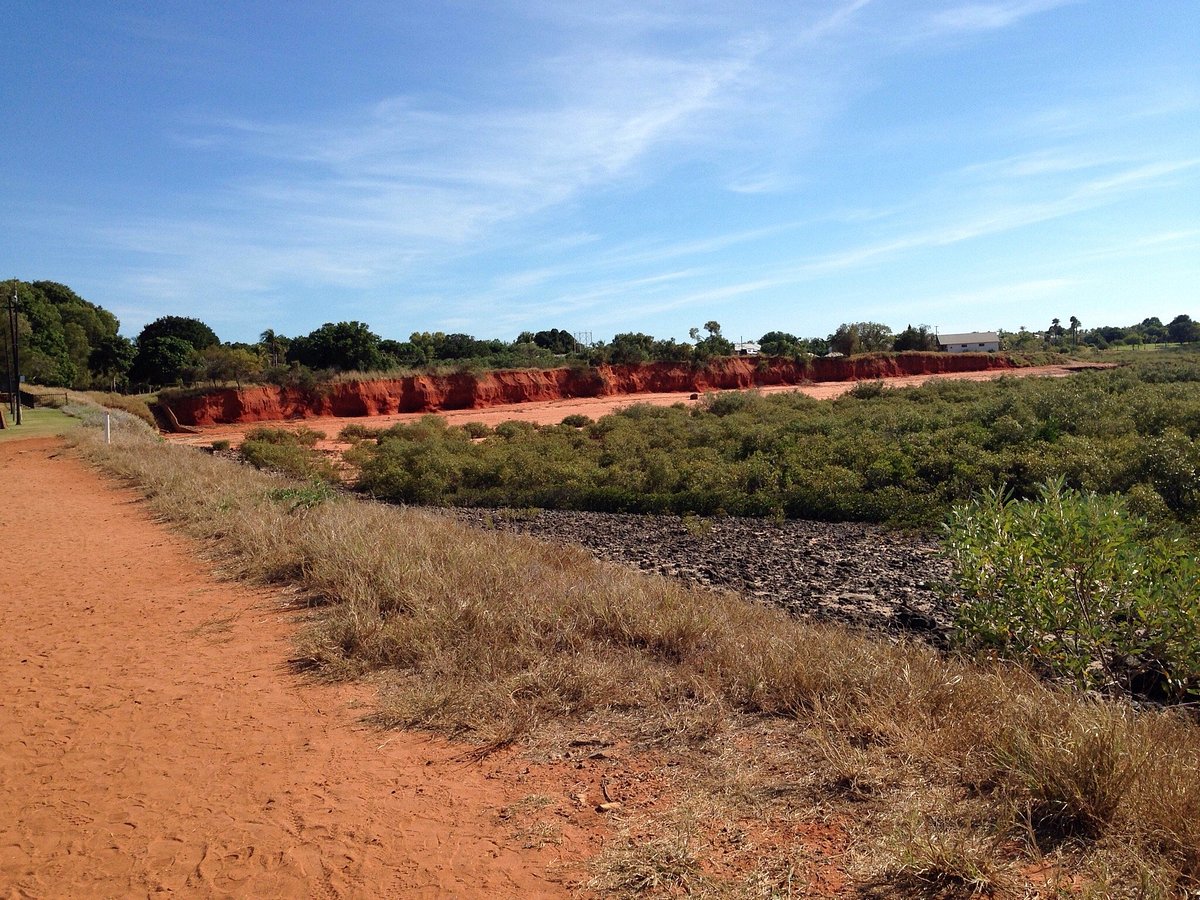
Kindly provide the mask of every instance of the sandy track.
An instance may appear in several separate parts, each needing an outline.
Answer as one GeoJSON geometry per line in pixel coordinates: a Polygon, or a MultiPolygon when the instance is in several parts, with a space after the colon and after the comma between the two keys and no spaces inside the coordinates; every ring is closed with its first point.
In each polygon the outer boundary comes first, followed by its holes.
{"type": "MultiPolygon", "coordinates": [[[[515,420],[541,424],[559,424],[567,415],[582,414],[595,419],[634,404],[667,406],[677,403],[692,404],[694,393],[689,392],[631,394],[500,405],[481,409],[444,410],[437,413],[453,424],[475,421],[494,426],[504,421],[515,420]]],[[[202,446],[221,439],[240,444],[246,432],[254,427],[312,428],[322,432],[333,440],[346,425],[357,423],[374,428],[385,428],[397,423],[416,421],[429,413],[403,413],[383,416],[359,417],[316,417],[299,420],[220,425],[193,428],[192,433],[168,434],[163,437],[173,442],[202,446]]],[[[1064,377],[1079,369],[1078,365],[1053,365],[1047,366],[926,375],[903,376],[884,379],[889,388],[918,386],[932,380],[992,380],[1004,377],[1064,377]]],[[[818,399],[833,399],[852,389],[857,382],[845,381],[794,385],[769,386],[757,388],[761,393],[799,392],[818,399]]],[[[343,446],[332,440],[318,444],[321,449],[338,450],[343,446]]]]}
{"type": "Polygon", "coordinates": [[[116,489],[49,441],[0,443],[0,467],[12,489],[0,504],[0,531],[7,545],[0,583],[0,897],[232,896],[247,897],[534,897],[566,894],[552,876],[558,849],[522,850],[497,821],[497,810],[537,786],[506,784],[453,757],[463,748],[408,733],[380,735],[356,724],[365,689],[308,684],[286,671],[291,623],[274,595],[215,580],[188,542],[151,521],[133,493],[116,489]]]}

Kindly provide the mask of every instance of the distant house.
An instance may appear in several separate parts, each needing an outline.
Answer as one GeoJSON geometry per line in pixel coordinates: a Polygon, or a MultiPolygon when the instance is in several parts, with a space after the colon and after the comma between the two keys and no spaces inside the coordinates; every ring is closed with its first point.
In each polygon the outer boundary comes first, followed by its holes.
{"type": "Polygon", "coordinates": [[[751,341],[749,342],[742,342],[734,343],[734,353],[738,356],[757,356],[760,352],[760,346],[758,342],[751,341]]]}
{"type": "Polygon", "coordinates": [[[951,334],[938,335],[938,341],[940,349],[945,352],[995,352],[999,350],[999,335],[994,332],[972,332],[974,333],[951,334]]]}

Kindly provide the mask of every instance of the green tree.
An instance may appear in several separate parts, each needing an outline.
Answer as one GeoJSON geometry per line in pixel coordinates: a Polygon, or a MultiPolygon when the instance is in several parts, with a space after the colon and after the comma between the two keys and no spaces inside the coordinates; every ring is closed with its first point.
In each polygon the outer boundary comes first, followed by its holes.
{"type": "Polygon", "coordinates": [[[170,337],[182,340],[198,352],[206,348],[220,344],[220,340],[210,327],[198,319],[187,317],[165,316],[157,319],[145,326],[139,334],[136,340],[139,349],[147,342],[157,338],[170,337]]]}
{"type": "Polygon", "coordinates": [[[198,354],[194,347],[186,340],[180,337],[167,335],[140,341],[131,367],[130,376],[134,382],[151,386],[166,386],[191,381],[193,377],[193,371],[198,365],[198,354]]]}
{"type": "Polygon", "coordinates": [[[652,357],[655,340],[652,336],[641,333],[623,333],[615,335],[607,350],[608,360],[616,364],[639,364],[649,361],[652,357]]]}
{"type": "Polygon", "coordinates": [[[116,391],[119,380],[124,378],[132,365],[136,351],[133,342],[119,334],[103,339],[91,352],[88,362],[89,368],[101,376],[112,391],[116,391]]]}
{"type": "Polygon", "coordinates": [[[0,285],[0,299],[6,302],[15,294],[20,312],[20,331],[21,373],[31,381],[57,386],[89,387],[98,374],[89,368],[90,353],[102,340],[116,335],[119,323],[111,313],[85,300],[65,285],[50,281],[24,282],[13,279],[0,285]]]}
{"type": "Polygon", "coordinates": [[[862,352],[880,352],[892,349],[893,336],[890,328],[884,324],[873,322],[843,323],[829,339],[830,348],[846,355],[851,355],[862,352]]]}
{"type": "Polygon", "coordinates": [[[1135,327],[1142,338],[1142,342],[1147,343],[1161,343],[1168,340],[1168,333],[1166,328],[1158,317],[1148,317],[1135,327]]]}
{"type": "Polygon", "coordinates": [[[893,349],[897,351],[933,351],[938,349],[937,338],[930,330],[928,325],[923,324],[915,328],[910,323],[905,330],[896,335],[893,344],[893,349]]]}
{"type": "Polygon", "coordinates": [[[555,328],[548,330],[540,331],[532,336],[532,342],[542,348],[558,354],[569,354],[579,352],[582,348],[571,333],[555,328]]]}
{"type": "Polygon", "coordinates": [[[278,366],[283,363],[290,342],[288,338],[276,333],[273,329],[266,329],[260,335],[259,342],[271,366],[278,366]]]}
{"type": "Polygon", "coordinates": [[[720,324],[714,320],[709,320],[703,327],[708,336],[701,339],[699,329],[691,328],[689,334],[696,343],[694,349],[694,356],[701,360],[721,356],[727,356],[733,353],[733,344],[722,336],[720,324]]]}
{"type": "Polygon", "coordinates": [[[779,331],[772,331],[763,335],[759,340],[760,353],[765,356],[791,356],[804,351],[801,339],[792,334],[779,331]]]}
{"type": "Polygon", "coordinates": [[[250,379],[262,372],[262,358],[247,348],[222,345],[205,349],[201,354],[205,369],[205,377],[215,385],[219,383],[232,380],[240,388],[243,380],[250,379]]]}
{"type": "Polygon", "coordinates": [[[1061,345],[1065,330],[1062,326],[1059,318],[1055,317],[1046,333],[1047,344],[1057,346],[1061,345]]]}
{"type": "Polygon", "coordinates": [[[853,323],[843,323],[827,340],[831,351],[848,356],[862,351],[861,340],[857,325],[853,323]]]}
{"type": "Polygon", "coordinates": [[[1200,323],[1195,322],[1187,314],[1182,314],[1175,317],[1166,327],[1167,334],[1171,342],[1186,343],[1200,341],[1200,323]]]}
{"type": "Polygon", "coordinates": [[[383,368],[385,362],[380,346],[380,339],[366,324],[355,321],[334,323],[327,323],[306,336],[294,338],[287,352],[287,358],[313,369],[332,369],[340,371],[377,371],[383,368]]]}

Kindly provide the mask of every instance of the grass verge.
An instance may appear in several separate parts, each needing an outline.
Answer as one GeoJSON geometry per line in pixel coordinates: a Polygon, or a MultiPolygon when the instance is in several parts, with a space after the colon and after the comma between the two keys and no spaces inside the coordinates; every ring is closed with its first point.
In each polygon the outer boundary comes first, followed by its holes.
{"type": "MultiPolygon", "coordinates": [[[[1020,670],[943,658],[932,650],[799,623],[775,609],[599,562],[581,550],[498,533],[474,531],[430,513],[366,502],[330,491],[295,502],[303,486],[185,448],[122,431],[111,447],[88,437],[79,443],[86,456],[140,488],[157,513],[210,543],[226,569],[262,582],[297,584],[317,608],[300,639],[299,663],[330,678],[386,673],[380,723],[434,729],[493,747],[579,729],[605,729],[634,746],[670,759],[665,801],[650,805],[638,836],[599,858],[593,886],[615,895],[687,891],[718,896],[787,896],[795,879],[812,886],[835,851],[842,876],[866,890],[933,896],[1019,893],[1033,884],[1074,883],[1103,896],[1179,895],[1200,888],[1200,732],[1181,712],[1147,711],[1052,690],[1020,670]],[[841,835],[823,844],[825,828],[841,835]]],[[[638,824],[631,806],[625,826],[638,824]]]]}
{"type": "Polygon", "coordinates": [[[54,436],[65,434],[79,426],[79,421],[57,409],[46,407],[31,409],[22,408],[22,423],[19,427],[12,419],[6,406],[4,413],[6,427],[0,430],[0,441],[5,441],[54,436]]]}

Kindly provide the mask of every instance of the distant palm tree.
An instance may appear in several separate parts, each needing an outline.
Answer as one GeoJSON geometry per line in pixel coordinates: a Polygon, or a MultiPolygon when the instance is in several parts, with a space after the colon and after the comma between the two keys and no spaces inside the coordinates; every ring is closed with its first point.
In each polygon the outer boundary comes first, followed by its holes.
{"type": "Polygon", "coordinates": [[[268,329],[260,334],[260,343],[267,352],[272,366],[278,366],[281,362],[282,355],[286,350],[288,342],[286,338],[278,334],[272,329],[268,329]]]}
{"type": "Polygon", "coordinates": [[[1078,334],[1081,322],[1076,316],[1072,315],[1069,320],[1070,326],[1070,331],[1072,338],[1072,346],[1077,349],[1078,343],[1078,334]]]}

